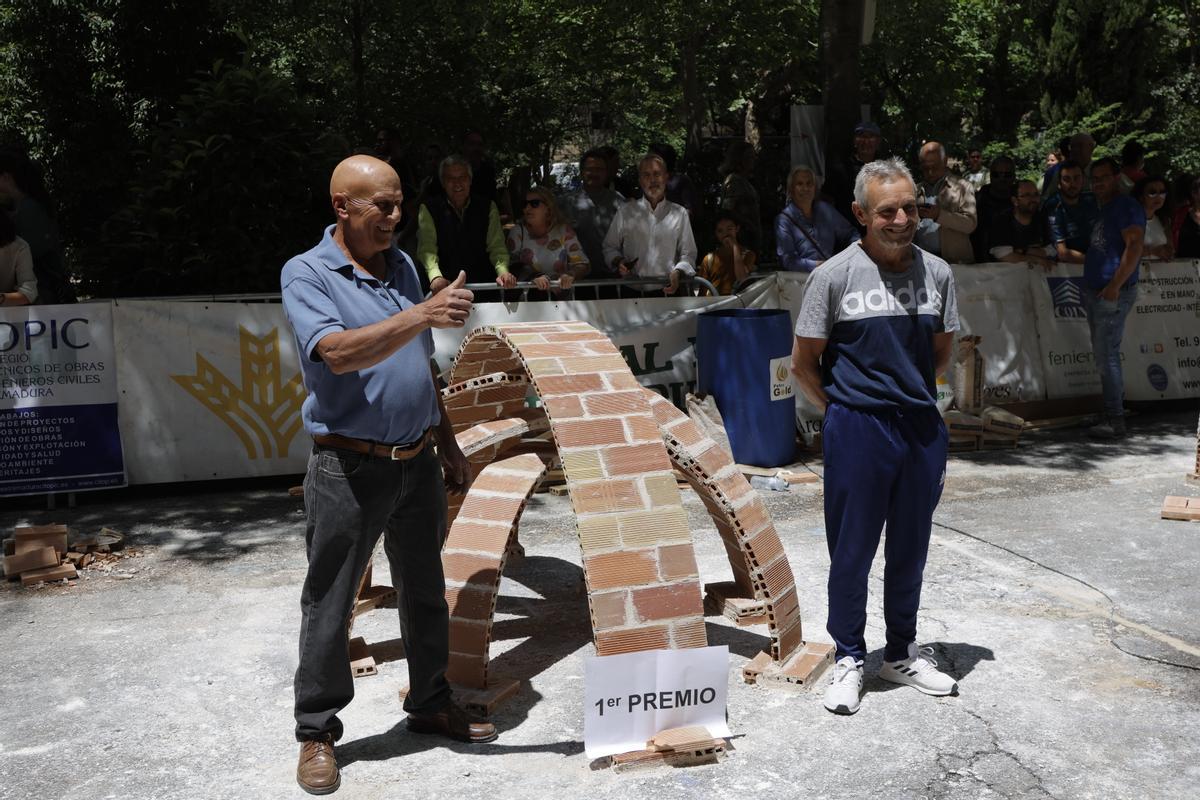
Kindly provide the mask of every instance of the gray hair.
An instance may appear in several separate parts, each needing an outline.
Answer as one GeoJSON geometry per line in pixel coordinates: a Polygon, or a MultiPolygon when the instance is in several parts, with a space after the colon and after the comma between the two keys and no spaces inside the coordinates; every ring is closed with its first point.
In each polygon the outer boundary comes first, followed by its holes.
{"type": "Polygon", "coordinates": [[[890,182],[902,179],[907,180],[913,187],[915,192],[916,185],[911,173],[902,159],[898,157],[894,157],[887,159],[874,161],[864,165],[859,172],[854,184],[854,199],[861,209],[867,209],[867,189],[869,184],[877,182],[890,182]]]}
{"type": "Polygon", "coordinates": [[[642,165],[649,161],[656,161],[662,166],[663,170],[669,174],[669,170],[665,160],[659,153],[652,152],[648,152],[641,156],[637,163],[638,167],[638,171],[640,174],[642,165]]]}
{"type": "Polygon", "coordinates": [[[822,183],[814,169],[806,164],[801,164],[793,166],[789,173],[786,184],[786,191],[789,197],[797,175],[805,172],[812,175],[815,187],[819,190],[822,183]]]}
{"type": "Polygon", "coordinates": [[[438,170],[439,181],[444,187],[444,173],[446,169],[452,166],[462,166],[466,168],[469,178],[473,178],[473,172],[470,162],[463,156],[457,154],[453,154],[446,157],[440,162],[438,170]]]}

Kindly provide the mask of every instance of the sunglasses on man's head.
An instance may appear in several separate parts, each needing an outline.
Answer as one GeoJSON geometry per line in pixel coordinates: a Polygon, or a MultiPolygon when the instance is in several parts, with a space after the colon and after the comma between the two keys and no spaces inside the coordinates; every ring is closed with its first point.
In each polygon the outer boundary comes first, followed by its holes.
{"type": "Polygon", "coordinates": [[[536,198],[527,198],[525,201],[525,206],[535,208],[539,208],[543,203],[543,199],[535,197],[536,198]]]}

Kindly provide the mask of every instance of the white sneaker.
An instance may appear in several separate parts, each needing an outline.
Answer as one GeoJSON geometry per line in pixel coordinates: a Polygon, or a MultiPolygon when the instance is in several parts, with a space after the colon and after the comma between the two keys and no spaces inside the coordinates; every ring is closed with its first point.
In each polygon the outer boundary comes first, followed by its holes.
{"type": "Polygon", "coordinates": [[[824,706],[833,713],[847,715],[853,714],[859,709],[863,678],[862,662],[846,655],[835,663],[833,670],[832,681],[824,693],[824,706]]]}
{"type": "Polygon", "coordinates": [[[932,657],[933,651],[932,647],[919,647],[911,642],[908,646],[908,658],[896,661],[884,662],[879,674],[880,678],[889,682],[911,686],[926,694],[938,696],[956,694],[958,689],[955,679],[936,669],[937,663],[932,657]]]}

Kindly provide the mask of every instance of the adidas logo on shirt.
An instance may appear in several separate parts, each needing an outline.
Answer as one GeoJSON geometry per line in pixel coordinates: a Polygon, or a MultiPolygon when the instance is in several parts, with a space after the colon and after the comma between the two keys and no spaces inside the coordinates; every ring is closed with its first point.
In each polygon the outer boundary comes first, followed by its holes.
{"type": "Polygon", "coordinates": [[[877,287],[864,291],[847,292],[841,300],[841,309],[846,317],[851,318],[871,312],[885,312],[900,313],[917,312],[923,308],[932,313],[938,313],[942,299],[936,290],[931,291],[922,286],[917,288],[911,280],[908,284],[896,287],[894,291],[889,291],[885,283],[880,281],[877,287]]]}

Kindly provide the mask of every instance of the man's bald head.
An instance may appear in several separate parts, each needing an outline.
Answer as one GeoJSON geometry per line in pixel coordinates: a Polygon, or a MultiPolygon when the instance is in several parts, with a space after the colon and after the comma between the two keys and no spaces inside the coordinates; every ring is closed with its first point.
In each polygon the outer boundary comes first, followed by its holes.
{"type": "Polygon", "coordinates": [[[943,145],[936,141],[928,141],[919,151],[919,162],[922,174],[926,181],[931,183],[939,180],[947,172],[947,165],[945,149],[943,145]]]}
{"type": "Polygon", "coordinates": [[[367,155],[356,155],[345,159],[336,166],[330,179],[330,192],[331,200],[338,194],[359,198],[366,198],[380,191],[393,191],[401,189],[401,183],[397,173],[389,164],[377,158],[367,155]]]}

